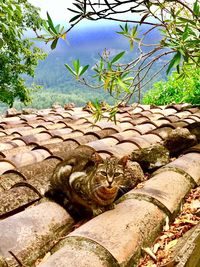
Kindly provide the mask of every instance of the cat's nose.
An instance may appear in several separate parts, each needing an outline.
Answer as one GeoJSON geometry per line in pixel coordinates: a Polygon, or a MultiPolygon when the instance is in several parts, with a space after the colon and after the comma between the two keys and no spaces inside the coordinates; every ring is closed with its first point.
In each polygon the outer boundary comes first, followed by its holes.
{"type": "Polygon", "coordinates": [[[112,181],[108,181],[108,188],[112,188],[112,181]]]}

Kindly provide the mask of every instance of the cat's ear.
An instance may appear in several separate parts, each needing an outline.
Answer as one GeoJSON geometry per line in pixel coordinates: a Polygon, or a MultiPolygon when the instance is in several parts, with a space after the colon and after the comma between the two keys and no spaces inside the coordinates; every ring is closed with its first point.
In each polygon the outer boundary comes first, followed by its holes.
{"type": "Polygon", "coordinates": [[[123,156],[119,161],[118,163],[124,167],[126,166],[128,161],[130,158],[129,156],[123,156]]]}
{"type": "Polygon", "coordinates": [[[101,156],[96,152],[95,151],[92,155],[91,159],[94,163],[99,164],[99,163],[103,163],[103,160],[101,156]]]}

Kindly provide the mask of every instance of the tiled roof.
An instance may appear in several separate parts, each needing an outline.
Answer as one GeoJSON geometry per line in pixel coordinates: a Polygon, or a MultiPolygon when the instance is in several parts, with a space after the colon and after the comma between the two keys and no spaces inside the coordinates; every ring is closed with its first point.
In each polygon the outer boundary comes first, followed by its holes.
{"type": "Polygon", "coordinates": [[[144,105],[120,107],[116,117],[117,124],[108,120],[109,114],[105,113],[102,120],[94,124],[94,119],[91,112],[77,108],[66,110],[62,108],[40,110],[33,114],[5,117],[0,120],[0,235],[0,266],[18,266],[19,262],[32,267],[35,262],[51,250],[52,256],[39,266],[43,267],[58,266],[134,266],[141,252],[141,247],[152,242],[158,234],[167,215],[172,219],[177,213],[183,199],[190,189],[200,184],[200,143],[187,149],[184,154],[179,156],[173,161],[154,172],[151,179],[145,182],[143,188],[133,189],[119,199],[115,209],[101,214],[73,231],[74,221],[66,211],[56,203],[49,201],[43,197],[48,188],[50,178],[55,167],[59,162],[67,157],[68,153],[81,145],[86,145],[92,147],[103,157],[114,155],[118,157],[129,155],[136,149],[147,148],[153,144],[160,143],[165,139],[172,130],[181,127],[192,129],[192,124],[197,123],[195,131],[199,143],[200,133],[200,108],[187,105],[155,106],[144,105]],[[67,234],[67,239],[61,238],[67,234]]]}

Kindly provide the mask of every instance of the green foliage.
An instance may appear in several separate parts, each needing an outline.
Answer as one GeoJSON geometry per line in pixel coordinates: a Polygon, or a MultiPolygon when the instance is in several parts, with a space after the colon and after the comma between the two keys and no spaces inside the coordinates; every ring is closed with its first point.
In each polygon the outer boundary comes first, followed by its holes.
{"type": "Polygon", "coordinates": [[[167,81],[160,81],[154,84],[154,88],[146,93],[143,98],[143,104],[149,104],[164,105],[172,103],[187,103],[196,104],[200,105],[200,68],[194,69],[190,67],[185,68],[185,74],[181,76],[176,72],[169,76],[167,81]]]}
{"type": "Polygon", "coordinates": [[[39,18],[38,10],[26,1],[24,0],[19,1],[11,0],[0,0],[0,101],[12,106],[16,97],[27,105],[30,101],[30,90],[25,85],[25,83],[21,76],[22,74],[26,74],[30,76],[34,76],[34,70],[37,65],[39,59],[44,59],[44,53],[38,48],[34,46],[32,42],[23,36],[27,28],[37,29],[41,29],[42,20],[39,18]]]}
{"type": "Polygon", "coordinates": [[[65,64],[65,66],[72,74],[73,75],[77,78],[75,79],[79,79],[80,77],[81,76],[86,72],[89,66],[90,65],[86,65],[83,67],[84,66],[80,66],[80,63],[79,58],[78,60],[74,60],[73,62],[74,70],[67,64],[65,64]]]}
{"type": "Polygon", "coordinates": [[[169,48],[176,53],[170,62],[167,71],[168,74],[172,68],[177,68],[177,72],[179,72],[180,67],[186,64],[190,63],[195,66],[199,68],[200,58],[200,46],[199,35],[200,19],[199,21],[200,15],[200,10],[199,1],[197,0],[193,3],[193,8],[188,7],[180,4],[172,6],[166,2],[166,6],[170,11],[170,17],[165,19],[168,27],[164,27],[163,32],[165,37],[162,41],[162,46],[169,48]]]}

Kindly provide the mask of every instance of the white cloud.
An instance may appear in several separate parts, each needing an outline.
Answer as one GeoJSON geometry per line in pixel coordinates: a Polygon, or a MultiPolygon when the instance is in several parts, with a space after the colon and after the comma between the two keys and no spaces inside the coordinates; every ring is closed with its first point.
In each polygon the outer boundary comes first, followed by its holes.
{"type": "Polygon", "coordinates": [[[72,13],[66,8],[72,8],[74,0],[55,0],[57,1],[51,0],[28,0],[28,2],[29,2],[35,6],[42,8],[40,13],[42,18],[46,18],[46,12],[48,11],[50,15],[53,19],[54,21],[59,22],[69,21],[69,19],[73,16],[72,13]]]}

